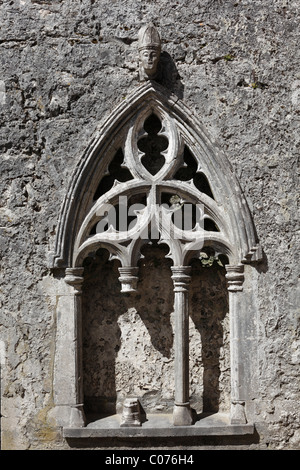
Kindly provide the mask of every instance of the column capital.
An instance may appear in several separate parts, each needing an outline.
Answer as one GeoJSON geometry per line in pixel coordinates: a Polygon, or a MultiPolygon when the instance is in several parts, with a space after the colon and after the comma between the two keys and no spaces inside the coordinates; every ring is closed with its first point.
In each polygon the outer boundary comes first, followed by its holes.
{"type": "Polygon", "coordinates": [[[74,287],[76,294],[80,294],[82,285],[84,279],[83,275],[84,269],[83,267],[77,267],[73,268],[66,268],[65,273],[65,277],[64,279],[66,283],[74,287]]]}
{"type": "Polygon", "coordinates": [[[191,271],[191,267],[189,266],[172,266],[171,268],[172,274],[171,279],[173,280],[174,286],[174,292],[178,292],[182,291],[183,292],[187,291],[189,283],[190,283],[191,279],[190,273],[191,271]]]}
{"type": "Polygon", "coordinates": [[[228,282],[228,291],[234,292],[241,291],[243,290],[244,274],[244,265],[240,264],[236,265],[227,265],[225,266],[227,273],[225,276],[228,282]]]}
{"type": "Polygon", "coordinates": [[[121,292],[124,293],[136,292],[137,288],[138,277],[137,276],[138,271],[138,267],[126,266],[124,267],[120,267],[118,268],[120,275],[119,280],[121,284],[122,288],[121,287],[121,292]]]}

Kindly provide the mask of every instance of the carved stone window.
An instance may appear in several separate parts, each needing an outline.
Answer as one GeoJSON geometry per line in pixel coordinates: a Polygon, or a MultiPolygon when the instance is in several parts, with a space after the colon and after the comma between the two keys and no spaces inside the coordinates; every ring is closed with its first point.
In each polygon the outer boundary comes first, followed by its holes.
{"type": "MultiPolygon", "coordinates": [[[[218,262],[228,282],[230,331],[231,379],[230,394],[231,408],[229,420],[230,426],[240,425],[239,432],[251,432],[251,394],[249,390],[249,368],[240,366],[247,356],[248,340],[244,331],[252,326],[254,313],[249,315],[250,293],[242,289],[246,273],[245,266],[258,260],[261,255],[250,213],[237,181],[224,155],[213,144],[198,120],[182,101],[173,96],[166,96],[162,87],[152,81],[141,86],[118,107],[95,138],[78,167],[63,206],[58,230],[56,247],[51,259],[52,268],[65,268],[67,284],[73,287],[61,301],[62,321],[68,332],[65,338],[59,338],[57,343],[56,386],[56,404],[64,412],[62,422],[67,436],[74,436],[72,429],[86,428],[83,378],[90,376],[82,369],[82,325],[85,321],[82,312],[81,290],[84,290],[83,303],[91,311],[87,293],[93,284],[92,273],[101,268],[102,276],[114,283],[109,273],[109,265],[117,274],[121,290],[144,309],[143,296],[147,290],[147,274],[145,267],[149,261],[149,245],[157,254],[152,261],[159,259],[168,297],[171,291],[174,311],[174,331],[167,327],[165,336],[151,325],[159,339],[158,351],[166,357],[170,356],[170,347],[174,348],[173,376],[172,389],[168,396],[172,407],[174,429],[189,425],[194,436],[203,431],[193,412],[190,400],[189,343],[189,313],[198,323],[201,316],[201,304],[197,315],[195,298],[201,303],[201,288],[193,280],[196,263],[208,266],[218,262]],[[67,347],[68,374],[61,372],[63,352],[67,347]],[[189,288],[192,284],[196,294],[189,307],[189,288]],[[171,274],[166,281],[166,271],[171,274]],[[161,262],[167,258],[168,265],[161,262]]],[[[140,403],[123,392],[124,415],[120,427],[144,427],[140,403]]],[[[102,331],[103,347],[118,330],[110,326],[113,319],[119,321],[113,314],[107,316],[107,335],[102,331]]],[[[129,308],[126,321],[135,321],[142,328],[141,318],[129,308]]],[[[103,281],[107,289],[106,310],[109,311],[111,288],[103,281]]],[[[119,351],[121,344],[116,340],[112,355],[119,351]]],[[[101,377],[101,360],[97,374],[101,377]]],[[[146,425],[145,435],[150,432],[146,425]]],[[[95,406],[101,407],[100,400],[95,406]]],[[[116,436],[125,431],[119,430],[116,436]]],[[[155,295],[151,301],[155,304],[155,295]]]]}

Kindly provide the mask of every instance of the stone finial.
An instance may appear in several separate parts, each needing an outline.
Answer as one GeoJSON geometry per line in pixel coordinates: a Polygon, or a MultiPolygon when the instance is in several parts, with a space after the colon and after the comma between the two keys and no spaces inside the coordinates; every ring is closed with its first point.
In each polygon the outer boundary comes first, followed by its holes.
{"type": "Polygon", "coordinates": [[[138,35],[138,44],[140,64],[140,75],[141,79],[152,79],[156,78],[161,49],[161,42],[160,37],[157,30],[153,24],[149,23],[141,28],[138,35]]]}

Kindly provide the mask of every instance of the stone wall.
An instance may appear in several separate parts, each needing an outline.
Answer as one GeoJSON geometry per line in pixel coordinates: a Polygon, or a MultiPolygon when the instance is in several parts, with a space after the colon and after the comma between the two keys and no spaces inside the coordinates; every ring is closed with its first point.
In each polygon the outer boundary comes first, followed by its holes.
{"type": "MultiPolygon", "coordinates": [[[[299,129],[300,80],[298,45],[299,6],[296,0],[177,1],[173,0],[125,1],[84,0],[79,2],[68,0],[2,0],[0,4],[1,37],[0,114],[1,181],[0,203],[1,231],[1,314],[0,318],[2,449],[67,448],[53,413],[53,381],[58,298],[63,290],[62,283],[48,268],[48,253],[53,248],[60,209],[76,165],[96,130],[110,113],[139,83],[137,56],[137,33],[145,22],[154,21],[162,37],[162,59],[167,64],[170,56],[175,65],[170,81],[173,91],[194,110],[211,136],[225,153],[236,173],[251,209],[265,258],[256,271],[253,298],[257,305],[257,363],[253,365],[257,378],[256,394],[253,398],[258,438],[251,448],[291,449],[300,447],[299,418],[299,315],[297,293],[299,243],[296,238],[298,221],[297,158],[299,151],[299,129]]],[[[122,335],[133,335],[126,328],[127,316],[133,317],[139,334],[144,337],[143,350],[156,357],[171,358],[171,300],[168,294],[158,306],[161,324],[167,325],[165,337],[155,331],[160,325],[145,315],[145,304],[135,311],[123,298],[118,326],[109,326],[109,312],[106,317],[107,329],[114,328],[115,341],[108,346],[118,358],[111,391],[117,393],[127,372],[127,352],[121,342],[122,335]]],[[[228,397],[227,350],[216,350],[226,343],[226,315],[219,311],[213,353],[219,355],[219,397],[214,398],[226,408],[228,397]]],[[[169,363],[165,360],[153,376],[161,388],[171,377],[169,363]]],[[[197,329],[198,320],[192,311],[191,317],[195,326],[191,348],[193,359],[195,346],[201,335],[197,329]]],[[[205,365],[202,357],[197,375],[204,374],[205,365]]],[[[145,388],[147,379],[134,376],[145,388]]],[[[86,325],[101,321],[90,316],[86,325]]],[[[157,406],[153,396],[147,406],[157,406]]],[[[138,344],[132,336],[126,344],[138,344]]],[[[165,387],[164,396],[167,403],[169,389],[165,387]]],[[[95,348],[106,348],[99,340],[95,348]]],[[[194,302],[199,292],[194,285],[194,302]]],[[[86,328],[86,338],[94,331],[86,328]]],[[[110,310],[110,301],[107,297],[106,308],[110,310]]],[[[107,286],[113,292],[114,284],[107,286]]]]}

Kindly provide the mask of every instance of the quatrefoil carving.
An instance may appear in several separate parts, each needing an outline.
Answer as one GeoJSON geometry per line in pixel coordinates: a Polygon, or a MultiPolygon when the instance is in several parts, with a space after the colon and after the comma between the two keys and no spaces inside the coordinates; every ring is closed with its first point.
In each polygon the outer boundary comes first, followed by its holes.
{"type": "Polygon", "coordinates": [[[168,147],[168,139],[164,136],[159,134],[161,127],[161,122],[155,114],[151,114],[146,120],[144,124],[144,129],[147,135],[140,138],[138,142],[138,149],[144,153],[144,155],[141,159],[142,164],[151,175],[155,175],[161,170],[165,163],[165,158],[163,153],[168,147]]]}
{"type": "Polygon", "coordinates": [[[150,182],[156,182],[160,180],[167,179],[171,177],[177,164],[177,157],[180,153],[180,138],[173,120],[161,109],[156,109],[155,112],[151,109],[137,115],[131,126],[127,135],[125,146],[125,162],[135,178],[143,179],[150,182]]]}

